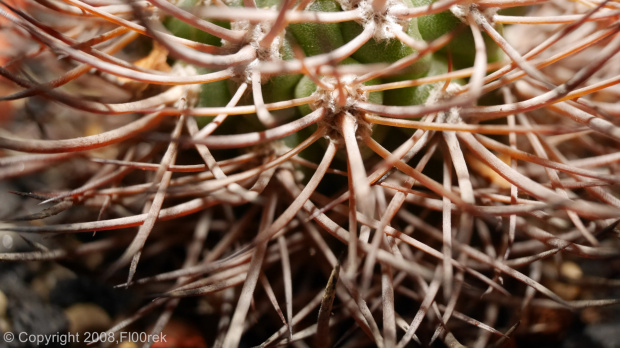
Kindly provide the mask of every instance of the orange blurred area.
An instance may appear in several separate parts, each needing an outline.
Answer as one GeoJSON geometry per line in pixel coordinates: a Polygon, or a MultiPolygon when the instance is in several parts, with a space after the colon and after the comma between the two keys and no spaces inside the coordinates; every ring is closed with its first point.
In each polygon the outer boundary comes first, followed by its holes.
{"type": "MultiPolygon", "coordinates": [[[[11,35],[12,29],[11,30],[12,25],[11,21],[4,16],[0,16],[0,64],[4,65],[10,60],[10,56],[7,55],[7,52],[10,52],[11,42],[10,44],[9,35],[11,35]]],[[[28,5],[27,0],[7,0],[3,2],[9,6],[13,7],[17,9],[26,9],[28,5]]],[[[5,6],[1,5],[5,11],[10,12],[5,6]]]]}
{"type": "MultiPolygon", "coordinates": [[[[5,66],[11,59],[11,42],[10,37],[15,34],[12,28],[13,25],[10,20],[3,16],[0,16],[0,65],[5,66]]],[[[10,120],[14,113],[16,106],[16,102],[12,101],[0,101],[0,124],[4,123],[10,120]]],[[[13,93],[17,91],[18,87],[13,83],[2,76],[0,76],[0,96],[5,96],[13,93]]],[[[17,9],[26,9],[28,5],[27,0],[7,0],[3,2],[17,9]]],[[[6,9],[7,8],[1,5],[3,9],[10,13],[10,10],[6,9]]]]}
{"type": "Polygon", "coordinates": [[[178,320],[173,319],[167,324],[162,333],[164,340],[153,343],[152,348],[207,348],[207,345],[200,333],[196,328],[188,323],[178,320]]]}

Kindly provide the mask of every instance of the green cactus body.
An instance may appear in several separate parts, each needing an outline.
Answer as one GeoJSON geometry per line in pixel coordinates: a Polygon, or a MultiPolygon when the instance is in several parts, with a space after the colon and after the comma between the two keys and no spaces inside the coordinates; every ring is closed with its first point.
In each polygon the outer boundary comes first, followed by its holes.
{"type": "MultiPolygon", "coordinates": [[[[202,43],[220,47],[222,43],[221,39],[215,36],[198,29],[179,19],[168,15],[163,21],[164,26],[175,36],[202,43]]],[[[184,0],[177,5],[182,8],[191,8],[197,4],[197,0],[184,0]]],[[[230,29],[230,23],[225,21],[210,21],[213,23],[225,28],[230,29]]]]}
{"type": "MultiPolygon", "coordinates": [[[[294,88],[301,78],[303,74],[279,74],[271,76],[269,80],[263,86],[263,94],[265,102],[275,102],[293,98],[294,92],[294,88]]],[[[283,60],[290,60],[294,58],[294,55],[290,45],[289,39],[285,37],[280,49],[280,53],[283,60]]]]}
{"type": "MultiPolygon", "coordinates": [[[[303,76],[295,87],[294,94],[296,98],[300,98],[307,97],[311,95],[316,91],[317,85],[313,82],[311,78],[307,76],[303,76]]],[[[313,111],[309,105],[305,104],[297,107],[299,111],[302,115],[306,115],[313,111]]]]}
{"type": "MultiPolygon", "coordinates": [[[[312,56],[324,53],[330,52],[339,47],[344,45],[345,41],[342,35],[339,23],[293,23],[288,26],[297,41],[301,46],[307,56],[312,56]]],[[[340,5],[335,0],[317,0],[306,8],[310,11],[335,12],[341,11],[340,5]]]]}
{"type": "MultiPolygon", "coordinates": [[[[360,47],[357,51],[353,53],[352,57],[362,63],[391,63],[416,53],[414,49],[396,39],[387,39],[383,41],[379,41],[372,39],[360,47]]],[[[401,79],[411,79],[423,76],[428,72],[430,65],[430,56],[426,55],[415,63],[401,71],[398,77],[390,78],[394,81],[401,79]]],[[[363,30],[362,26],[356,22],[349,21],[342,23],[342,27],[343,37],[348,41],[359,35],[363,30]]],[[[422,40],[418,27],[416,19],[411,19],[407,29],[407,34],[411,37],[417,40],[422,40]]],[[[390,77],[384,80],[389,81],[390,77]]]]}
{"type": "MultiPolygon", "coordinates": [[[[220,38],[200,30],[177,18],[170,16],[163,19],[163,24],[170,32],[176,36],[197,42],[220,47],[222,43],[220,38]]],[[[201,85],[200,92],[198,98],[197,106],[202,107],[221,107],[226,106],[231,97],[227,81],[221,80],[201,85]]],[[[198,126],[201,128],[210,122],[215,117],[197,117],[198,126]]],[[[177,5],[183,8],[189,8],[197,4],[197,0],[185,0],[177,5]]],[[[230,29],[230,23],[223,21],[213,21],[211,22],[225,28],[230,29]]],[[[197,67],[197,73],[202,74],[206,74],[214,71],[209,69],[197,67]]]]}
{"type": "MultiPolygon", "coordinates": [[[[389,90],[384,92],[384,104],[387,105],[403,106],[410,105],[419,105],[425,103],[432,92],[443,85],[443,82],[438,82],[422,85],[389,90]]],[[[448,63],[443,57],[435,56],[431,61],[430,68],[427,75],[432,76],[448,73],[448,63]]]]}
{"type": "MultiPolygon", "coordinates": [[[[457,29],[461,26],[465,25],[449,11],[444,12],[423,16],[418,19],[418,28],[423,39],[429,41],[434,40],[445,34],[457,29]]],[[[473,66],[475,52],[475,48],[473,35],[468,27],[463,27],[463,31],[456,36],[446,47],[442,48],[441,53],[445,55],[449,53],[452,55],[455,68],[459,69],[473,66]]],[[[503,52],[495,42],[485,33],[483,33],[488,62],[495,62],[503,59],[503,52]]],[[[413,0],[414,6],[424,6],[436,2],[436,0],[413,0]]],[[[503,28],[499,24],[496,29],[501,33],[503,28]]]]}
{"type": "MultiPolygon", "coordinates": [[[[202,107],[222,107],[226,106],[231,97],[227,81],[221,80],[210,83],[201,85],[200,92],[198,98],[197,106],[202,107]]],[[[198,126],[201,128],[210,122],[215,117],[197,117],[198,126]]],[[[207,73],[212,71],[202,68],[198,68],[198,73],[207,73]]]]}
{"type": "MultiPolygon", "coordinates": [[[[280,2],[279,0],[259,0],[255,1],[257,7],[260,8],[276,8],[279,6],[280,2]]],[[[242,2],[240,1],[238,6],[243,6],[242,2]]]]}
{"type": "MultiPolygon", "coordinates": [[[[294,40],[303,50],[308,57],[329,52],[341,46],[361,33],[363,29],[361,25],[353,20],[341,23],[294,23],[289,25],[281,39],[280,55],[282,60],[289,60],[295,58],[289,41],[294,40]]],[[[472,66],[474,53],[472,33],[466,30],[445,49],[434,57],[430,54],[425,55],[416,62],[399,73],[368,81],[366,85],[415,79],[420,77],[437,75],[447,72],[447,66],[445,58],[440,57],[450,51],[453,56],[457,67],[472,66]]],[[[318,88],[308,76],[300,74],[275,74],[263,83],[262,90],[265,103],[270,103],[309,96],[318,88]]],[[[417,52],[397,39],[388,39],[381,41],[371,39],[340,64],[353,64],[392,63],[417,52]]],[[[432,40],[460,26],[460,21],[448,11],[409,20],[406,33],[415,40],[432,40]]],[[[368,99],[371,103],[399,106],[424,104],[430,94],[439,83],[370,93],[368,99]]],[[[198,106],[225,106],[232,93],[238,86],[233,80],[209,83],[202,85],[198,106]]],[[[211,35],[196,29],[175,18],[167,18],[164,23],[175,35],[208,44],[221,45],[221,40],[211,35]]],[[[308,104],[292,109],[279,110],[272,112],[280,122],[308,114],[312,110],[308,104]]],[[[308,11],[335,12],[342,11],[340,6],[335,0],[316,0],[307,7],[308,11]]],[[[492,42],[488,42],[487,49],[490,62],[499,59],[498,47],[492,42]]],[[[257,1],[257,6],[261,8],[277,8],[279,2],[274,0],[257,1]]],[[[427,5],[432,0],[415,0],[406,2],[407,7],[427,5]]],[[[239,104],[241,105],[253,103],[250,95],[246,95],[239,104]]],[[[212,117],[201,117],[198,123],[203,126],[210,121],[212,117]]],[[[219,21],[218,25],[229,28],[231,23],[219,21]]],[[[236,2],[231,6],[243,6],[242,2],[236,2]]],[[[194,5],[194,1],[186,1],[188,6],[194,5]]],[[[251,123],[256,123],[255,114],[251,119],[251,123]]],[[[485,41],[491,41],[486,35],[485,41]]]]}

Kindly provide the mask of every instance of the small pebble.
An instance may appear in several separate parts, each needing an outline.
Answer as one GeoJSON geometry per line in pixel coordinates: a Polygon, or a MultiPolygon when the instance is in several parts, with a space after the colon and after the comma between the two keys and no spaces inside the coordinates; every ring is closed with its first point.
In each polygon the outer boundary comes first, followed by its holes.
{"type": "Polygon", "coordinates": [[[3,234],[2,237],[1,241],[2,243],[2,247],[6,250],[12,250],[13,248],[13,237],[7,234],[3,234]]]}
{"type": "Polygon", "coordinates": [[[6,332],[10,331],[10,325],[7,319],[7,314],[8,300],[5,294],[1,291],[0,292],[0,329],[2,332],[6,332]]]}
{"type": "Polygon", "coordinates": [[[4,292],[0,291],[0,318],[5,318],[6,316],[7,310],[8,300],[4,292]]]}
{"type": "Polygon", "coordinates": [[[560,274],[565,277],[572,280],[577,280],[581,279],[583,275],[583,271],[581,270],[580,266],[575,263],[570,261],[565,261],[567,262],[563,262],[560,268],[560,274]]]}
{"type": "Polygon", "coordinates": [[[111,327],[112,321],[108,314],[100,306],[90,303],[79,303],[71,306],[64,310],[69,322],[69,331],[72,333],[79,333],[101,331],[105,331],[111,327]]]}

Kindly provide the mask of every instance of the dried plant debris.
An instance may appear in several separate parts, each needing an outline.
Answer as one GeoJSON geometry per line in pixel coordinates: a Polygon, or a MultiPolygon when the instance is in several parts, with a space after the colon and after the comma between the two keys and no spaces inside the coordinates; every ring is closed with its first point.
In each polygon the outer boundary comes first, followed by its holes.
{"type": "Polygon", "coordinates": [[[73,322],[89,308],[110,333],[131,329],[152,333],[167,332],[178,341],[213,347],[263,346],[409,347],[511,347],[566,339],[606,345],[596,337],[619,319],[620,123],[620,5],[617,1],[509,0],[242,0],[125,1],[117,0],[1,0],[0,4],[2,61],[0,150],[2,261],[22,264],[61,264],[82,275],[135,294],[144,302],[120,307],[107,303],[70,309],[73,322]]]}

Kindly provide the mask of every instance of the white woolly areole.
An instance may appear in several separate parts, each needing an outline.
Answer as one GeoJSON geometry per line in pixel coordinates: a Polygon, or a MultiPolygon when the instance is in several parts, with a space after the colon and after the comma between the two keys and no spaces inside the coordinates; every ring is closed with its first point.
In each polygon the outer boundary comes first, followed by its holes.
{"type": "MultiPolygon", "coordinates": [[[[235,20],[230,22],[231,30],[234,31],[242,31],[246,33],[243,42],[247,42],[251,40],[252,37],[251,24],[248,20],[235,20]]],[[[233,49],[237,48],[238,44],[230,42],[224,39],[221,39],[222,44],[222,48],[233,49]]]]}
{"type": "Polygon", "coordinates": [[[340,77],[338,80],[333,77],[326,77],[322,80],[327,84],[335,86],[334,90],[328,90],[318,87],[317,90],[311,95],[318,97],[318,101],[314,104],[315,108],[324,107],[334,114],[352,109],[357,102],[364,101],[364,102],[368,101],[368,94],[362,90],[362,84],[352,84],[356,77],[355,75],[346,75],[340,77]],[[338,105],[338,101],[340,98],[340,92],[344,92],[345,96],[345,102],[343,106],[338,105]],[[340,82],[340,88],[338,88],[338,81],[340,82]]]}
{"type": "Polygon", "coordinates": [[[496,14],[499,9],[495,7],[481,8],[475,4],[467,4],[465,5],[454,5],[449,8],[452,14],[464,23],[468,24],[467,18],[472,8],[476,8],[486,19],[489,23],[493,26],[495,22],[494,19],[496,14]]]}
{"type": "MultiPolygon", "coordinates": [[[[391,39],[396,36],[392,33],[395,31],[401,30],[406,33],[408,31],[409,21],[408,19],[401,19],[392,15],[387,14],[382,16],[382,20],[381,23],[377,23],[377,28],[374,36],[377,41],[381,41],[391,39]]],[[[402,3],[402,2],[394,0],[388,0],[385,7],[391,10],[407,9],[407,6],[402,3]]]]}
{"type": "Polygon", "coordinates": [[[454,5],[450,7],[450,11],[451,11],[453,15],[463,22],[467,24],[467,17],[470,11],[469,6],[471,5],[454,5]]]}
{"type": "MultiPolygon", "coordinates": [[[[252,83],[252,70],[259,62],[270,61],[275,61],[282,60],[280,49],[283,43],[282,36],[276,36],[271,42],[269,48],[264,48],[260,45],[260,41],[271,31],[271,23],[262,23],[252,24],[248,21],[243,21],[231,21],[231,30],[245,31],[246,35],[243,41],[250,45],[255,50],[257,58],[251,62],[244,66],[236,66],[233,68],[236,76],[232,79],[250,84],[252,83]]],[[[233,47],[238,48],[239,44],[232,44],[222,39],[223,47],[229,48],[233,47]]],[[[269,77],[262,76],[262,83],[266,82],[269,77]]]]}
{"type": "Polygon", "coordinates": [[[253,80],[252,76],[253,70],[261,61],[257,58],[251,62],[244,66],[242,65],[238,67],[237,66],[233,68],[235,75],[230,79],[248,84],[250,86],[252,86],[252,82],[253,80]]]}
{"type": "Polygon", "coordinates": [[[463,123],[462,122],[463,120],[462,119],[459,112],[459,108],[454,107],[450,109],[448,115],[446,119],[446,123],[455,124],[463,123]]]}
{"type": "MultiPolygon", "coordinates": [[[[456,82],[451,82],[445,90],[443,90],[440,88],[436,88],[431,91],[424,105],[435,105],[439,103],[452,97],[460,91],[464,88],[456,82]]],[[[444,84],[439,84],[442,85],[444,84]]]]}
{"type": "MultiPolygon", "coordinates": [[[[194,106],[197,104],[201,86],[200,84],[193,84],[189,85],[185,85],[185,98],[186,106],[194,106]]],[[[188,65],[177,63],[172,66],[171,74],[175,76],[194,76],[199,74],[196,68],[192,65],[188,65]]],[[[178,107],[184,107],[184,105],[179,104],[183,102],[182,99],[177,101],[174,105],[178,107]]]]}
{"type": "MultiPolygon", "coordinates": [[[[393,33],[396,28],[407,32],[409,21],[408,19],[401,19],[387,13],[376,13],[372,6],[372,2],[367,0],[363,0],[358,2],[354,1],[340,1],[340,4],[344,11],[352,10],[356,8],[360,10],[361,17],[357,22],[365,27],[368,22],[375,21],[375,31],[373,36],[375,40],[380,42],[396,37],[393,33]]],[[[395,9],[407,9],[408,7],[404,4],[402,0],[387,0],[386,3],[385,8],[391,11],[395,9]]]]}
{"type": "Polygon", "coordinates": [[[260,42],[271,30],[271,24],[262,22],[254,26],[254,27],[249,38],[249,42],[252,47],[256,50],[258,58],[264,61],[277,60],[281,60],[280,48],[283,42],[280,36],[276,36],[272,41],[268,49],[266,49],[260,46],[260,42]]]}
{"type": "Polygon", "coordinates": [[[326,108],[329,115],[319,122],[330,129],[325,136],[327,138],[337,144],[343,144],[342,135],[339,128],[335,122],[337,116],[344,113],[354,117],[356,121],[355,127],[355,131],[359,138],[362,139],[361,133],[370,134],[372,126],[364,119],[363,114],[355,110],[355,106],[359,101],[368,102],[368,93],[361,88],[363,84],[354,84],[355,75],[344,75],[337,79],[333,77],[326,77],[321,80],[328,84],[334,86],[333,90],[318,88],[312,95],[318,97],[318,101],[312,104],[313,109],[321,107],[326,108]],[[339,105],[340,93],[345,93],[345,98],[344,105],[339,105]],[[338,81],[341,85],[338,89],[338,81]]]}

